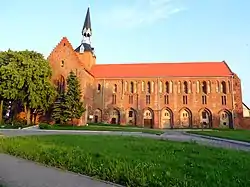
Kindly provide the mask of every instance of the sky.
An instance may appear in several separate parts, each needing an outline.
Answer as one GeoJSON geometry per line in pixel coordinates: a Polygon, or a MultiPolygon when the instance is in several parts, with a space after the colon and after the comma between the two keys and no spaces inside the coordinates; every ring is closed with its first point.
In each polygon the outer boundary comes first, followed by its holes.
{"type": "Polygon", "coordinates": [[[145,62],[181,62],[226,61],[231,69],[239,76],[242,82],[243,100],[250,107],[250,73],[247,65],[250,65],[250,1],[244,0],[125,0],[51,0],[2,0],[0,10],[0,51],[9,49],[18,50],[25,50],[23,49],[35,50],[43,54],[46,58],[65,35],[74,47],[78,46],[82,40],[81,32],[88,6],[90,7],[93,34],[92,37],[92,46],[95,48],[98,64],[145,62]]]}

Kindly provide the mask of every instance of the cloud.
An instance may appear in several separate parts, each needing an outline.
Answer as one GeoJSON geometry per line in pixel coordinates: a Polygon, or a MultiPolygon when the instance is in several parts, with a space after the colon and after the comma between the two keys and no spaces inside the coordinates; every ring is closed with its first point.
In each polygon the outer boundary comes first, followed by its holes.
{"type": "Polygon", "coordinates": [[[115,27],[121,27],[119,28],[130,27],[135,27],[147,25],[150,25],[161,20],[167,19],[170,16],[186,9],[176,5],[177,0],[133,0],[134,4],[128,4],[116,5],[112,6],[112,9],[108,11],[110,13],[106,14],[105,13],[105,18],[101,19],[103,24],[115,27]]]}

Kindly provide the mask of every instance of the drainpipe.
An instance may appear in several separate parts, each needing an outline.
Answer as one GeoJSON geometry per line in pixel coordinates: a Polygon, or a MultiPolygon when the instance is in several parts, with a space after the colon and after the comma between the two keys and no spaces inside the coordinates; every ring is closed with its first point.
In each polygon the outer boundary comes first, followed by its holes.
{"type": "Polygon", "coordinates": [[[232,78],[231,85],[231,89],[232,103],[232,126],[234,129],[234,112],[235,108],[234,101],[234,89],[233,85],[235,85],[233,83],[234,79],[234,75],[232,75],[231,80],[232,78]]]}

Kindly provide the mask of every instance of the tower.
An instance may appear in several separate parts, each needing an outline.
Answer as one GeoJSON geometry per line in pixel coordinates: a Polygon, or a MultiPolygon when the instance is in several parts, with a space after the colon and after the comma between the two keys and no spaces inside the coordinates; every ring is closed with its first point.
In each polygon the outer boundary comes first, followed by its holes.
{"type": "Polygon", "coordinates": [[[91,24],[90,13],[90,9],[88,6],[87,12],[85,18],[84,24],[82,30],[82,40],[80,46],[75,49],[76,52],[82,53],[87,52],[91,52],[94,56],[94,48],[91,47],[91,41],[92,31],[91,24]]]}
{"type": "Polygon", "coordinates": [[[83,63],[84,67],[89,71],[96,62],[96,57],[94,52],[94,48],[91,45],[91,40],[92,32],[90,14],[90,9],[88,6],[87,12],[85,18],[84,24],[82,30],[82,38],[81,43],[75,50],[83,63]]]}

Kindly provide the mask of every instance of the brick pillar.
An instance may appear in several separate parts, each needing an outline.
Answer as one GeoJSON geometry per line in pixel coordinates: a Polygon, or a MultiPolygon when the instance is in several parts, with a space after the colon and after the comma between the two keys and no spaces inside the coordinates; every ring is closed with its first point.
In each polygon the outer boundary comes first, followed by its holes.
{"type": "Polygon", "coordinates": [[[154,123],[153,128],[159,128],[160,124],[159,126],[160,123],[159,114],[160,111],[158,110],[154,110],[154,123]]]}

